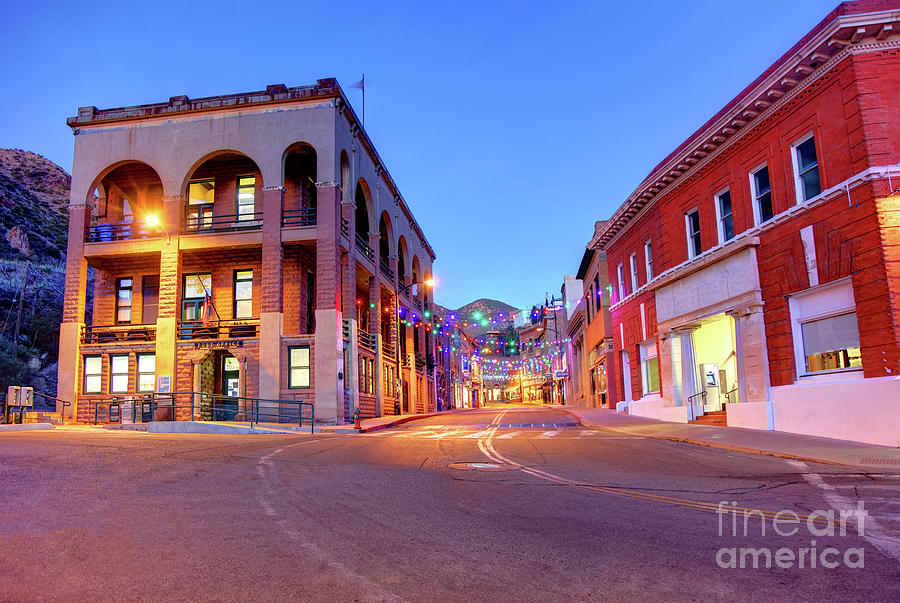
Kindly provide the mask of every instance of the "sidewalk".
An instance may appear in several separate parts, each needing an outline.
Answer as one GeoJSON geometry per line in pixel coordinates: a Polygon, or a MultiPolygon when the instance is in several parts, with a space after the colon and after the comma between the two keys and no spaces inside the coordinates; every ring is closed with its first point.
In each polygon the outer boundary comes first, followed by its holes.
{"type": "Polygon", "coordinates": [[[621,414],[609,409],[554,406],[559,410],[569,413],[587,427],[646,437],[689,443],[723,449],[822,463],[865,467],[887,471],[900,471],[900,449],[857,442],[775,431],[768,431],[740,428],[674,423],[643,417],[621,414]]]}

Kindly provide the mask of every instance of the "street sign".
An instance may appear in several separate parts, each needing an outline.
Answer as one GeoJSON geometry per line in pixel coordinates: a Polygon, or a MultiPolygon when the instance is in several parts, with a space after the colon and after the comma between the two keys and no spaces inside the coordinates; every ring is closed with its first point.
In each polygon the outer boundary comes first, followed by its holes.
{"type": "Polygon", "coordinates": [[[554,379],[566,379],[570,376],[568,370],[555,370],[553,374],[554,379]]]}

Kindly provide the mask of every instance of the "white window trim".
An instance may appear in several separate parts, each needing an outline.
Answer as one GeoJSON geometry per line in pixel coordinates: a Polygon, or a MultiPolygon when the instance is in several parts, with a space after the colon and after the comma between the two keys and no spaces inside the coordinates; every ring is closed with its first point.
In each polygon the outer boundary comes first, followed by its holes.
{"type": "Polygon", "coordinates": [[[639,359],[641,371],[641,387],[642,395],[645,396],[654,394],[659,395],[661,390],[661,377],[659,374],[659,357],[656,339],[651,339],[638,344],[639,359]],[[657,358],[657,377],[659,382],[659,388],[655,390],[648,390],[649,379],[647,372],[647,361],[654,358],[657,358]],[[652,355],[648,353],[645,357],[645,350],[652,350],[652,355]]]}
{"type": "Polygon", "coordinates": [[[639,281],[637,259],[637,253],[633,252],[629,257],[631,276],[632,291],[637,291],[639,287],[639,281]]]}
{"type": "MultiPolygon", "coordinates": [[[[754,221],[754,226],[759,226],[764,223],[761,219],[761,213],[757,198],[757,192],[755,180],[755,175],[764,168],[768,168],[768,162],[763,162],[748,172],[751,194],[751,204],[753,209],[754,221]]],[[[770,169],[769,171],[770,189],[770,197],[771,199],[772,181],[772,174],[770,169]]],[[[773,207],[773,220],[775,216],[774,207],[773,207]]]]}
{"type": "MultiPolygon", "coordinates": [[[[726,193],[730,193],[730,187],[726,187],[714,194],[714,202],[716,217],[716,221],[718,237],[718,244],[721,245],[727,242],[724,236],[723,219],[720,202],[720,197],[726,193]]],[[[732,229],[734,232],[734,200],[732,195],[731,204],[732,229]]],[[[733,232],[732,238],[727,240],[729,241],[735,238],[736,234],[733,232]]]]}
{"type": "Polygon", "coordinates": [[[626,296],[625,291],[624,268],[623,263],[619,263],[617,266],[618,287],[619,299],[620,303],[626,296]]]}
{"type": "Polygon", "coordinates": [[[702,236],[701,239],[701,249],[699,253],[694,253],[692,242],[692,236],[690,224],[690,216],[696,213],[698,216],[698,234],[701,232],[699,222],[699,207],[694,207],[684,213],[685,229],[687,248],[688,254],[688,258],[692,259],[702,254],[702,236]]]}
{"type": "MultiPolygon", "coordinates": [[[[817,199],[822,195],[824,190],[821,184],[821,173],[820,168],[821,164],[819,157],[818,149],[816,149],[816,169],[819,173],[820,190],[819,194],[808,199],[803,199],[803,185],[799,171],[799,163],[797,147],[815,136],[815,132],[811,131],[806,134],[794,142],[791,146],[791,156],[794,181],[796,203],[799,205],[813,201],[817,199]]],[[[771,181],[771,172],[770,174],[770,183],[771,181]]]]}
{"type": "Polygon", "coordinates": [[[792,335],[794,357],[798,380],[810,381],[820,377],[828,380],[830,375],[842,374],[846,377],[852,377],[846,373],[854,374],[862,379],[863,371],[863,366],[835,369],[824,371],[807,372],[803,343],[801,325],[805,323],[857,312],[857,308],[850,277],[846,277],[816,287],[812,287],[788,296],[792,335]],[[822,293],[831,289],[849,286],[850,294],[852,299],[852,303],[831,307],[826,310],[798,316],[798,302],[805,297],[822,293]]]}
{"type": "Polygon", "coordinates": [[[652,281],[655,276],[653,268],[653,261],[652,240],[647,240],[644,244],[645,273],[647,282],[652,281]]]}

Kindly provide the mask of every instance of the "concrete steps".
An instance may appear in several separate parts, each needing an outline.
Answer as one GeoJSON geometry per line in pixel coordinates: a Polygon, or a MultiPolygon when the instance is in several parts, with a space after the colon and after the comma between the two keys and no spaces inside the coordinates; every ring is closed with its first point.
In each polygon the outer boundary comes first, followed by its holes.
{"type": "Polygon", "coordinates": [[[720,426],[727,426],[727,415],[725,410],[720,411],[714,411],[708,412],[694,420],[689,421],[689,423],[694,424],[720,426]]]}
{"type": "Polygon", "coordinates": [[[49,423],[55,425],[62,425],[66,424],[61,413],[48,411],[30,411],[25,414],[23,423],[27,424],[44,423],[49,423]]]}

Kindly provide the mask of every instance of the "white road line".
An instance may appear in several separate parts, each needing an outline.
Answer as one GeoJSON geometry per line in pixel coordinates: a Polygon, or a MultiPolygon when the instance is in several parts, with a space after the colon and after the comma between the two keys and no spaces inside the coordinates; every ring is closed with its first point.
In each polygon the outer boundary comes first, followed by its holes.
{"type": "Polygon", "coordinates": [[[496,437],[499,439],[510,439],[523,432],[519,431],[513,431],[496,437]]]}
{"type": "Polygon", "coordinates": [[[537,437],[540,439],[545,439],[553,437],[561,433],[558,429],[557,431],[547,431],[543,432],[540,436],[537,437]]]}
{"type": "MultiPolygon", "coordinates": [[[[865,502],[865,498],[853,501],[838,493],[833,485],[826,483],[822,475],[808,472],[809,467],[805,462],[794,460],[787,460],[789,464],[802,471],[802,476],[804,480],[820,489],[823,497],[835,511],[856,511],[858,502],[865,502]]],[[[888,529],[879,524],[879,520],[868,513],[863,523],[863,529],[860,535],[884,554],[891,557],[900,562],[900,537],[888,533],[888,529]]],[[[847,518],[859,527],[855,513],[847,518]]],[[[900,514],[891,514],[891,518],[900,520],[900,514]]]]}

